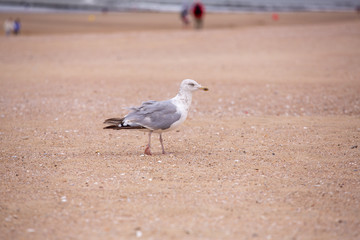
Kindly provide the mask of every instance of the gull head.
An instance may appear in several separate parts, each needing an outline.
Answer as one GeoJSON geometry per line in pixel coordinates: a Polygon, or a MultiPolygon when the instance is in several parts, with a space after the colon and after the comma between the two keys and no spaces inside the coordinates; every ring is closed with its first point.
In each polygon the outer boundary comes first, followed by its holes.
{"type": "Polygon", "coordinates": [[[198,83],[194,80],[190,79],[187,79],[183,80],[180,86],[180,89],[184,91],[192,92],[198,90],[208,91],[208,88],[204,87],[203,87],[198,83]]]}

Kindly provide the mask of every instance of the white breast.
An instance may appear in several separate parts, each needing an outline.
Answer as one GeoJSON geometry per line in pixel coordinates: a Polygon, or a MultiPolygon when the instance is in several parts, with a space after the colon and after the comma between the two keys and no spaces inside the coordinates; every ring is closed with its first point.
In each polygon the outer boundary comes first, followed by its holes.
{"type": "Polygon", "coordinates": [[[191,93],[188,95],[178,95],[171,99],[172,103],[175,105],[177,109],[177,114],[178,112],[181,116],[179,120],[172,124],[170,128],[167,130],[172,130],[180,125],[186,120],[191,103],[191,93]]]}

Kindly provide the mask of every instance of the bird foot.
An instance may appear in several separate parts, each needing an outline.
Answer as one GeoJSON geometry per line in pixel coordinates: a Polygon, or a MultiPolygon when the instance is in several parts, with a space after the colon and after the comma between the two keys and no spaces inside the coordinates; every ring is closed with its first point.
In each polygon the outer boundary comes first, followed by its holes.
{"type": "Polygon", "coordinates": [[[150,149],[150,148],[151,147],[147,146],[144,152],[146,155],[152,155],[150,149]]]}

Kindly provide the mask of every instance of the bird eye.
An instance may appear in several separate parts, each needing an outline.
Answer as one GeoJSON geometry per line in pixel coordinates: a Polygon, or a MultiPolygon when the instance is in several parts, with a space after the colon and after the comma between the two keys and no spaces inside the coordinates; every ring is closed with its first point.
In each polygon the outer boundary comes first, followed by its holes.
{"type": "Polygon", "coordinates": [[[192,87],[196,86],[195,85],[194,83],[189,83],[188,85],[192,87]]]}

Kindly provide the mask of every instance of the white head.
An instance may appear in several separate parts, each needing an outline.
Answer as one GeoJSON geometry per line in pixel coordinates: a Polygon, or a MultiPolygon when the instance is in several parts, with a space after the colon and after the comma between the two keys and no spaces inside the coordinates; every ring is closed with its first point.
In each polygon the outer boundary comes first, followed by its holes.
{"type": "Polygon", "coordinates": [[[194,80],[190,79],[187,79],[183,80],[180,86],[180,90],[182,91],[191,92],[198,90],[201,90],[208,91],[208,88],[204,87],[203,87],[194,80]]]}

